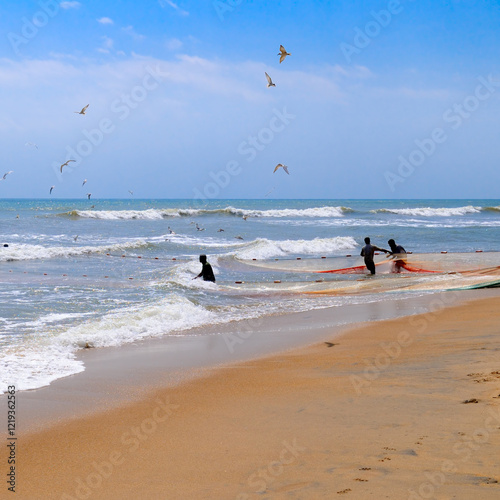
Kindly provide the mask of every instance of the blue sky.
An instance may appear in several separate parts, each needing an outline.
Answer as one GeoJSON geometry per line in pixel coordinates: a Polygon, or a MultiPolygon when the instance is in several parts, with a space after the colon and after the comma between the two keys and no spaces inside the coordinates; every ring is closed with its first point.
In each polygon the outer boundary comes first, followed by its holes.
{"type": "Polygon", "coordinates": [[[11,0],[0,3],[0,93],[0,140],[3,174],[12,171],[0,184],[1,198],[41,198],[50,196],[57,198],[117,198],[152,198],[424,198],[497,198],[500,181],[500,152],[498,144],[500,105],[500,8],[497,2],[408,0],[370,1],[272,1],[228,0],[196,2],[186,0],[102,1],[11,0]],[[281,65],[277,54],[282,43],[290,54],[281,65]],[[277,163],[287,164],[291,175],[273,169],[277,163]],[[267,88],[264,71],[270,74],[277,87],[267,88]],[[59,166],[68,159],[74,159],[61,172],[59,166]],[[89,104],[86,115],[74,113],[89,104]]]}

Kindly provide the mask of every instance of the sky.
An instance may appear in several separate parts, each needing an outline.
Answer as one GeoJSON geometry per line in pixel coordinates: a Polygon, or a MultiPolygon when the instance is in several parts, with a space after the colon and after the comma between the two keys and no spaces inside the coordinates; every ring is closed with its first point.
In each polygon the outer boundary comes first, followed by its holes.
{"type": "Polygon", "coordinates": [[[0,179],[0,198],[87,198],[87,192],[94,198],[182,199],[352,199],[499,198],[500,174],[500,5],[497,1],[447,0],[288,1],[214,0],[122,0],[110,1],[4,0],[0,5],[0,179]],[[280,64],[280,44],[291,54],[280,64]],[[283,169],[273,172],[278,162],[288,166],[289,176],[283,169]],[[267,88],[266,71],[276,85],[267,88]],[[88,104],[85,114],[77,113],[88,104]]]}

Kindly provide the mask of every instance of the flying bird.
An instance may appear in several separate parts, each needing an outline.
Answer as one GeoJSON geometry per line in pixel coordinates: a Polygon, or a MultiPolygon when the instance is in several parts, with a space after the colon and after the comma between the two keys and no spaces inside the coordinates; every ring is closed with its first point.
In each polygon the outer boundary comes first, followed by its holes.
{"type": "Polygon", "coordinates": [[[285,60],[286,56],[292,55],[290,53],[286,52],[285,47],[284,49],[283,45],[280,45],[280,53],[277,54],[280,56],[280,61],[278,62],[282,63],[285,60]]]}
{"type": "Polygon", "coordinates": [[[8,175],[14,172],[12,171],[8,171],[10,172],[6,172],[3,176],[1,180],[5,180],[7,176],[8,175]]]}
{"type": "Polygon", "coordinates": [[[274,174],[281,166],[285,172],[289,175],[288,167],[287,166],[280,163],[275,167],[275,168],[273,172],[274,174]]]}
{"type": "Polygon", "coordinates": [[[38,146],[34,143],[30,142],[26,142],[25,145],[27,147],[38,149],[38,146]]]}
{"type": "Polygon", "coordinates": [[[49,194],[51,194],[53,190],[55,187],[56,186],[52,186],[51,185],[49,194]]]}
{"type": "Polygon", "coordinates": [[[75,235],[77,236],[73,236],[75,237],[73,238],[76,243],[77,240],[79,235],[75,235]]]}
{"type": "Polygon", "coordinates": [[[68,165],[71,162],[76,162],[76,160],[73,160],[71,159],[67,161],[60,166],[60,170],[61,174],[62,172],[63,167],[68,165]]]}
{"type": "Polygon", "coordinates": [[[274,86],[274,87],[276,86],[272,81],[271,77],[266,73],[268,72],[265,72],[266,78],[268,82],[267,86],[268,88],[274,86]]]}
{"type": "Polygon", "coordinates": [[[87,196],[90,201],[91,195],[91,193],[87,193],[87,196]]]}
{"type": "Polygon", "coordinates": [[[82,182],[82,187],[87,183],[87,179],[84,179],[83,184],[82,182]]]}
{"type": "Polygon", "coordinates": [[[274,192],[275,187],[272,188],[272,189],[268,191],[265,195],[265,197],[269,196],[269,195],[273,190],[274,192]]]}
{"type": "Polygon", "coordinates": [[[73,113],[75,113],[83,115],[87,114],[86,113],[86,111],[89,106],[89,104],[86,105],[86,106],[81,109],[81,111],[77,111],[73,113]]]}
{"type": "Polygon", "coordinates": [[[132,196],[134,194],[133,191],[129,190],[128,191],[132,196]]]}

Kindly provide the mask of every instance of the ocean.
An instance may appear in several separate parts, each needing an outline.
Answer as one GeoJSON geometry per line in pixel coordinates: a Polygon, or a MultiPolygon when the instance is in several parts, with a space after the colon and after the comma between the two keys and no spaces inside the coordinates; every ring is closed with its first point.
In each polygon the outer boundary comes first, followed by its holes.
{"type": "Polygon", "coordinates": [[[0,200],[0,378],[2,391],[14,383],[19,391],[42,387],[59,378],[83,371],[86,367],[75,356],[79,349],[124,345],[149,337],[190,335],[193,328],[239,320],[382,299],[384,293],[345,294],[338,296],[301,293],[303,283],[316,281],[315,264],[322,257],[334,264],[349,255],[354,266],[364,264],[359,254],[365,236],[370,236],[374,244],[387,249],[387,239],[393,238],[414,254],[447,253],[497,252],[500,247],[500,200],[217,200],[200,203],[189,200],[22,200],[0,200]],[[217,278],[216,284],[192,279],[202,270],[198,258],[203,253],[207,255],[217,278]]]}

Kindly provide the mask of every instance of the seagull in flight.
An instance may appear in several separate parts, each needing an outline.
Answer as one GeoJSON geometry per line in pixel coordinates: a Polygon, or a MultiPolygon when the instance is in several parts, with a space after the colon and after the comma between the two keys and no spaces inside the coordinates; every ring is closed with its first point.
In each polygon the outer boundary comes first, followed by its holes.
{"type": "Polygon", "coordinates": [[[280,56],[280,61],[278,62],[282,63],[285,60],[286,56],[292,55],[291,54],[287,52],[283,46],[284,45],[280,45],[280,53],[277,54],[280,56]]]}
{"type": "Polygon", "coordinates": [[[77,240],[79,235],[75,235],[77,236],[73,236],[75,237],[73,238],[76,243],[77,240]]]}
{"type": "Polygon", "coordinates": [[[27,147],[38,149],[38,146],[34,143],[30,142],[26,142],[25,145],[27,147]]]}
{"type": "Polygon", "coordinates": [[[133,191],[129,190],[128,191],[132,196],[134,194],[133,191]]]}
{"type": "Polygon", "coordinates": [[[68,165],[71,162],[76,162],[76,160],[73,160],[71,159],[67,161],[60,166],[60,170],[61,174],[62,172],[63,167],[68,165]]]}
{"type": "Polygon", "coordinates": [[[285,172],[289,175],[288,167],[287,166],[280,163],[275,167],[275,168],[273,172],[274,174],[281,166],[285,172]]]}
{"type": "Polygon", "coordinates": [[[265,72],[266,78],[268,83],[267,86],[268,88],[274,86],[274,87],[276,86],[272,81],[271,77],[266,73],[268,72],[265,72]]]}
{"type": "Polygon", "coordinates": [[[87,183],[87,179],[84,179],[83,184],[82,182],[82,187],[87,183]]]}
{"type": "Polygon", "coordinates": [[[87,193],[87,196],[90,201],[91,195],[91,193],[87,193]]]}
{"type": "Polygon", "coordinates": [[[6,172],[3,176],[1,180],[5,180],[7,176],[8,175],[14,172],[12,171],[8,171],[10,172],[6,172]]]}
{"type": "Polygon", "coordinates": [[[49,194],[51,194],[53,190],[55,187],[56,186],[52,186],[51,185],[49,194]]]}
{"type": "Polygon", "coordinates": [[[86,111],[89,106],[89,104],[86,105],[86,106],[81,109],[81,111],[77,111],[73,113],[75,113],[83,115],[87,114],[86,113],[86,111]]]}

